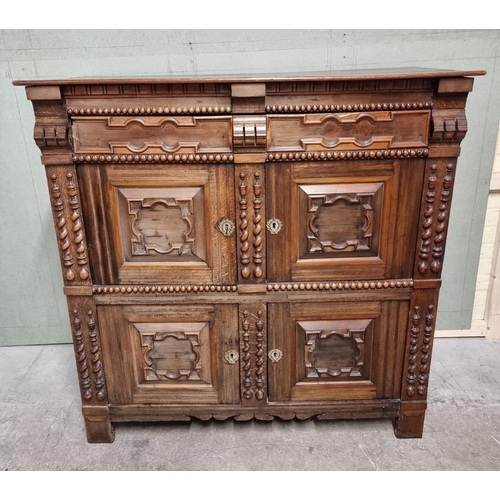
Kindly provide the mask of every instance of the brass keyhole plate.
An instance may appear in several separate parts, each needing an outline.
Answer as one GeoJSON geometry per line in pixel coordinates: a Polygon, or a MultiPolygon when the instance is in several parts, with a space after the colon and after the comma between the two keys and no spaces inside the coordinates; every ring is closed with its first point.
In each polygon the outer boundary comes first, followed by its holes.
{"type": "Polygon", "coordinates": [[[225,236],[230,236],[234,233],[235,227],[235,225],[231,220],[227,219],[222,219],[218,224],[218,228],[221,233],[225,236]]]}
{"type": "Polygon", "coordinates": [[[283,354],[281,350],[277,349],[273,349],[269,351],[268,356],[270,360],[274,363],[279,362],[282,358],[283,354]]]}
{"type": "Polygon", "coordinates": [[[283,226],[282,222],[278,219],[274,218],[267,220],[266,226],[268,230],[271,234],[278,234],[281,230],[283,226]]]}
{"type": "Polygon", "coordinates": [[[225,361],[229,364],[234,364],[238,361],[239,357],[239,355],[237,351],[233,350],[229,350],[224,353],[224,357],[225,361]]]}

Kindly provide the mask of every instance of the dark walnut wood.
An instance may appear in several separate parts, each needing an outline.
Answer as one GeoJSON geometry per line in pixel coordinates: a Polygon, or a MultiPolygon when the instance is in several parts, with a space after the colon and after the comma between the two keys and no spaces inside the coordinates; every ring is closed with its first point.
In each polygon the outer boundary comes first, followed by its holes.
{"type": "Polygon", "coordinates": [[[392,418],[398,438],[420,437],[423,431],[436,313],[456,163],[466,130],[465,103],[475,77],[485,72],[459,72],[419,69],[306,75],[234,77],[105,79],[15,82],[26,87],[35,112],[34,142],[42,149],[70,317],[88,442],[112,442],[114,422],[223,419],[392,418]]]}

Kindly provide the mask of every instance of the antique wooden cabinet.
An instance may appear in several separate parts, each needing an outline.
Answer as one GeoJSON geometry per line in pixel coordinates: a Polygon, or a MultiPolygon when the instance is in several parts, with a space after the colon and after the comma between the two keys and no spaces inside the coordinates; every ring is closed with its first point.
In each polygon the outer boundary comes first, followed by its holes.
{"type": "Polygon", "coordinates": [[[113,441],[113,422],[206,419],[297,419],[393,418],[397,437],[422,436],[437,303],[456,163],[467,127],[464,106],[477,72],[408,70],[288,76],[106,79],[14,82],[25,86],[35,112],[34,139],[42,151],[67,297],[88,440],[93,443],[113,441]]]}

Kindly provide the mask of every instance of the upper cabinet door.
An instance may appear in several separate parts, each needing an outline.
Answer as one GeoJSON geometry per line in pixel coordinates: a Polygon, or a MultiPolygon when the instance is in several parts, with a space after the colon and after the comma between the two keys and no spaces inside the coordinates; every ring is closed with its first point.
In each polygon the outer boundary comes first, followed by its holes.
{"type": "Polygon", "coordinates": [[[228,257],[235,254],[234,217],[234,166],[230,164],[201,164],[185,166],[176,164],[160,165],[121,165],[115,164],[97,165],[81,164],[78,169],[86,220],[90,221],[87,228],[90,250],[94,264],[93,275],[96,283],[109,284],[117,283],[122,284],[133,283],[229,284],[235,282],[236,268],[235,260],[228,257]]]}
{"type": "Polygon", "coordinates": [[[301,281],[314,280],[402,278],[411,277],[413,257],[420,204],[420,195],[425,161],[421,159],[372,159],[362,161],[285,163],[269,163],[267,173],[267,218],[274,224],[267,236],[268,274],[269,281],[301,281]]]}

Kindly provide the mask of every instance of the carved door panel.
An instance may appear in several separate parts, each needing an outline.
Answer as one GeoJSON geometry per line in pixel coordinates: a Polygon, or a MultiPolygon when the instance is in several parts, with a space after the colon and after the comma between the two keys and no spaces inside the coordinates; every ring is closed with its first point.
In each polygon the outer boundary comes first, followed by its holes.
{"type": "Polygon", "coordinates": [[[268,367],[269,400],[277,402],[294,401],[294,402],[351,399],[368,399],[397,397],[401,380],[400,361],[404,353],[404,336],[409,304],[405,301],[353,301],[341,304],[332,302],[312,303],[280,303],[270,304],[268,310],[268,348],[270,353],[268,367]],[[390,348],[395,349],[389,356],[390,348]]]}
{"type": "Polygon", "coordinates": [[[267,247],[268,263],[268,280],[273,281],[297,281],[362,278],[367,279],[410,277],[416,236],[416,221],[419,211],[419,196],[423,175],[424,161],[403,159],[367,160],[369,161],[325,163],[271,163],[267,171],[267,193],[266,218],[275,222],[277,231],[268,225],[267,247]]]}
{"type": "Polygon", "coordinates": [[[111,403],[121,404],[130,403],[237,403],[239,399],[239,366],[232,353],[238,351],[238,313],[236,305],[223,305],[202,304],[177,306],[170,305],[120,306],[100,306],[98,312],[101,323],[101,339],[107,370],[106,377],[111,380],[109,399],[111,403]],[[112,352],[120,352],[121,356],[113,356],[112,352]]]}
{"type": "Polygon", "coordinates": [[[88,239],[94,267],[93,274],[96,283],[111,284],[119,283],[206,284],[229,284],[235,282],[236,262],[227,256],[235,254],[234,219],[234,166],[230,164],[212,165],[191,165],[187,168],[181,165],[112,165],[79,165],[79,179],[83,196],[83,207],[88,224],[88,239]]]}

